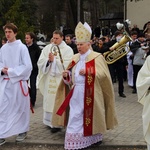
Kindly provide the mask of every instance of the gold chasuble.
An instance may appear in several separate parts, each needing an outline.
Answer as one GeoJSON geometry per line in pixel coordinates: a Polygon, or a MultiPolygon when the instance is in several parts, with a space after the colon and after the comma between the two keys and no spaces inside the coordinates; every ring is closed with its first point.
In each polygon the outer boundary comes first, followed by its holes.
{"type": "MultiPolygon", "coordinates": [[[[108,67],[102,55],[93,51],[91,51],[91,53],[87,56],[86,60],[85,69],[86,67],[85,84],[84,98],[83,125],[83,131],[84,136],[88,136],[100,133],[105,133],[107,129],[112,129],[118,124],[117,121],[116,113],[115,108],[114,91],[108,67]]],[[[71,80],[72,78],[72,88],[69,93],[69,91],[68,86],[64,84],[64,81],[62,80],[58,88],[56,95],[55,104],[53,112],[52,122],[53,126],[66,126],[68,118],[69,104],[74,88],[77,85],[74,85],[74,72],[77,64],[79,60],[80,54],[77,54],[73,56],[73,59],[68,68],[72,73],[71,80]]]]}

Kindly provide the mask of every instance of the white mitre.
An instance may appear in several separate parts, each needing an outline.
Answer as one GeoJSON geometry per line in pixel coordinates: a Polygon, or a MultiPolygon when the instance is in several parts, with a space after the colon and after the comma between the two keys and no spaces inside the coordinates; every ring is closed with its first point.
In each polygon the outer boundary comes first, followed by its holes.
{"type": "Polygon", "coordinates": [[[80,22],[79,22],[76,27],[75,30],[76,42],[89,42],[91,40],[91,36],[92,32],[91,28],[86,22],[83,24],[80,22]]]}

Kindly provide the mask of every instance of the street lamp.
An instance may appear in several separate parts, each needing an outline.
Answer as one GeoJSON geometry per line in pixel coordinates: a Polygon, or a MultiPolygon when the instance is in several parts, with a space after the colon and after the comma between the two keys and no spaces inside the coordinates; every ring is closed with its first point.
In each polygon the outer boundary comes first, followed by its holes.
{"type": "Polygon", "coordinates": [[[127,0],[124,0],[124,20],[126,20],[127,16],[127,0]]]}
{"type": "Polygon", "coordinates": [[[80,20],[80,9],[81,5],[80,4],[80,0],[77,0],[77,22],[81,21],[80,20]]]}

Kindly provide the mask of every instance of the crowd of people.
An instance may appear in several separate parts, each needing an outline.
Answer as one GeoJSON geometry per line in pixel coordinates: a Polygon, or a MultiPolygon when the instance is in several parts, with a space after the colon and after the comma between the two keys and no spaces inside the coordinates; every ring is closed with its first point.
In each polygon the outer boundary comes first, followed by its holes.
{"type": "MultiPolygon", "coordinates": [[[[12,23],[6,24],[3,29],[6,37],[3,40],[3,45],[0,50],[0,67],[1,71],[0,80],[0,107],[2,108],[0,111],[0,145],[4,144],[6,138],[17,134],[16,142],[22,142],[27,136],[27,132],[29,131],[30,113],[30,108],[33,113],[36,102],[37,86],[43,97],[43,123],[50,128],[52,134],[61,131],[62,128],[66,128],[65,139],[64,146],[66,150],[81,149],[88,147],[96,143],[102,143],[103,135],[106,131],[114,128],[118,124],[115,106],[115,99],[113,85],[114,82],[118,82],[118,92],[119,96],[125,98],[124,83],[127,80],[129,86],[133,89],[132,93],[137,93],[140,87],[141,77],[142,72],[138,77],[139,72],[143,66],[147,66],[143,68],[148,71],[148,62],[147,58],[150,52],[149,35],[150,24],[148,21],[143,33],[138,29],[136,25],[127,34],[124,28],[115,31],[114,35],[109,35],[98,37],[94,36],[91,40],[92,35],[92,31],[90,26],[85,22],[83,25],[80,21],[75,28],[75,37],[71,34],[67,34],[63,37],[63,33],[59,30],[55,30],[49,44],[47,45],[41,50],[38,46],[35,41],[36,38],[34,32],[25,32],[25,43],[22,43],[21,40],[16,39],[18,29],[16,25],[12,23]],[[110,64],[106,62],[105,55],[106,53],[115,51],[117,49],[116,44],[122,41],[122,40],[126,34],[128,40],[124,47],[126,54],[110,64]]],[[[142,95],[142,90],[140,90],[138,97],[142,95]]]]}
{"type": "MultiPolygon", "coordinates": [[[[137,93],[136,86],[136,80],[138,72],[143,65],[145,61],[147,55],[149,55],[149,40],[148,36],[145,36],[148,34],[149,24],[147,24],[147,27],[144,32],[140,31],[136,24],[135,26],[134,24],[133,28],[130,29],[129,35],[131,39],[130,41],[126,43],[127,47],[130,49],[127,55],[116,61],[112,64],[108,64],[110,72],[112,78],[112,82],[116,82],[117,79],[118,81],[118,92],[119,96],[124,97],[125,99],[126,95],[124,93],[124,89],[123,82],[127,80],[128,81],[128,85],[133,89],[132,92],[133,93],[137,93]]],[[[107,51],[110,51],[110,47],[114,45],[114,44],[118,42],[123,38],[124,34],[124,30],[117,30],[114,34],[113,36],[107,35],[109,36],[103,36],[99,38],[98,37],[94,37],[91,41],[92,47],[94,51],[101,53],[102,53],[104,56],[107,51]]]]}

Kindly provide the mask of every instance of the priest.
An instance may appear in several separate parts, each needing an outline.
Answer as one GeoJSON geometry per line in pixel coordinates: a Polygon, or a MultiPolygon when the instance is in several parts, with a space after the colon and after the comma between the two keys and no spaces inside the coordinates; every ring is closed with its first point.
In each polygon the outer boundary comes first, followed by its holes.
{"type": "Polygon", "coordinates": [[[92,32],[90,26],[86,23],[82,24],[80,21],[75,29],[75,33],[78,51],[79,53],[73,56],[73,58],[70,64],[67,69],[63,73],[63,79],[61,82],[57,91],[52,123],[55,126],[66,126],[65,143],[65,149],[71,150],[76,149],[80,149],[85,148],[95,143],[101,143],[103,135],[108,129],[113,129],[117,125],[117,121],[115,107],[114,95],[114,91],[109,71],[106,62],[101,54],[93,51],[91,49],[90,41],[92,32]]]}
{"type": "Polygon", "coordinates": [[[53,33],[53,43],[48,44],[44,49],[43,49],[38,61],[39,74],[38,75],[39,80],[38,85],[39,89],[43,96],[43,123],[51,128],[51,132],[54,133],[60,131],[60,130],[59,126],[52,126],[51,121],[55,99],[57,89],[60,82],[62,78],[62,74],[63,70],[67,67],[69,63],[72,58],[73,54],[73,52],[72,48],[67,45],[63,40],[63,34],[61,31],[57,30],[56,29],[53,33]]]}

